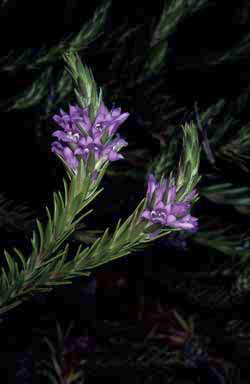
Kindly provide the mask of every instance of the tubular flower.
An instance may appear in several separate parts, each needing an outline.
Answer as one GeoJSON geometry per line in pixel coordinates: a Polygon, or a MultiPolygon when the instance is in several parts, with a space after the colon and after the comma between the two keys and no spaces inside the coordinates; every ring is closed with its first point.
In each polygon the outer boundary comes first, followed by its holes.
{"type": "Polygon", "coordinates": [[[54,115],[53,120],[64,130],[57,130],[51,134],[58,139],[52,143],[52,151],[62,156],[69,166],[75,171],[79,164],[79,159],[82,157],[87,162],[90,152],[94,153],[95,160],[101,166],[106,160],[113,161],[125,158],[117,152],[128,143],[117,134],[115,138],[112,138],[121,124],[128,118],[129,113],[121,113],[121,108],[117,108],[113,109],[109,112],[104,103],[101,103],[95,120],[92,124],[89,117],[88,107],[83,109],[78,106],[70,106],[68,115],[61,108],[60,115],[54,115]]]}
{"type": "Polygon", "coordinates": [[[172,228],[177,228],[190,231],[196,231],[198,228],[198,219],[190,215],[189,211],[191,207],[190,203],[196,192],[195,190],[187,196],[184,202],[180,202],[176,201],[176,185],[168,185],[168,182],[164,179],[162,183],[157,183],[154,176],[150,174],[148,182],[147,196],[148,200],[148,208],[144,210],[141,216],[142,219],[146,219],[154,224],[158,224],[172,228]]]}

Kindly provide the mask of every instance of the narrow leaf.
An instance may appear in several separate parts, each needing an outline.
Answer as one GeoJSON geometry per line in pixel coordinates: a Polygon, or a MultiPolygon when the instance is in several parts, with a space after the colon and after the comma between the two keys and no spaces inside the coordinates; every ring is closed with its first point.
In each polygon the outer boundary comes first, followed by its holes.
{"type": "Polygon", "coordinates": [[[19,301],[17,301],[13,303],[3,307],[4,308],[0,308],[0,314],[2,314],[9,311],[14,308],[23,303],[22,302],[20,299],[19,301]]]}
{"type": "Polygon", "coordinates": [[[46,285],[50,285],[48,286],[52,285],[56,285],[54,286],[61,285],[65,285],[72,284],[72,282],[70,281],[65,281],[61,282],[48,282],[44,284],[46,285]]]}
{"type": "Polygon", "coordinates": [[[14,267],[14,263],[10,254],[4,249],[4,254],[8,264],[9,268],[11,274],[13,274],[14,267]]]}
{"type": "Polygon", "coordinates": [[[34,229],[32,239],[31,238],[32,249],[34,254],[38,255],[38,242],[37,235],[35,231],[34,229]]]}
{"type": "Polygon", "coordinates": [[[92,202],[92,200],[93,200],[102,192],[104,188],[101,188],[101,189],[89,197],[81,207],[82,207],[82,209],[86,207],[84,206],[86,206],[92,202]]]}
{"type": "Polygon", "coordinates": [[[75,230],[74,226],[73,228],[69,230],[61,237],[60,238],[59,242],[58,240],[56,244],[52,249],[51,252],[54,253],[61,245],[75,230]]]}
{"type": "Polygon", "coordinates": [[[81,220],[88,215],[93,212],[93,209],[91,209],[82,215],[71,224],[74,226],[76,226],[79,222],[83,221],[81,220]]]}
{"type": "Polygon", "coordinates": [[[109,228],[106,228],[106,229],[103,235],[94,252],[93,253],[91,252],[92,253],[92,257],[94,258],[96,254],[97,257],[96,258],[98,259],[102,257],[102,253],[104,252],[100,251],[99,251],[101,246],[104,251],[105,244],[105,240],[106,241],[108,240],[109,232],[109,228]],[[98,254],[99,252],[99,256],[98,258],[98,254]]]}
{"type": "Polygon", "coordinates": [[[58,201],[56,193],[54,191],[53,195],[54,207],[53,219],[54,223],[57,223],[58,217],[58,201]]]}
{"type": "Polygon", "coordinates": [[[65,204],[61,193],[62,192],[58,191],[59,200],[61,205],[61,209],[64,209],[65,208],[65,204]]]}
{"type": "Polygon", "coordinates": [[[44,235],[43,228],[41,223],[37,218],[36,221],[39,232],[40,238],[40,242],[39,255],[42,251],[44,240],[44,235]]]}
{"type": "Polygon", "coordinates": [[[26,261],[24,257],[24,256],[21,251],[16,248],[13,248],[16,253],[20,259],[22,263],[23,268],[27,267],[26,266],[26,261]]]}
{"type": "Polygon", "coordinates": [[[48,220],[49,218],[45,232],[44,241],[45,247],[45,249],[47,245],[49,246],[51,242],[52,238],[52,233],[53,227],[51,215],[49,210],[46,206],[47,216],[48,214],[48,220]]]}
{"type": "Polygon", "coordinates": [[[67,206],[68,202],[68,187],[65,179],[63,177],[64,190],[64,194],[65,206],[67,206]]]}
{"type": "Polygon", "coordinates": [[[2,280],[4,284],[7,289],[9,288],[10,284],[8,277],[4,268],[3,267],[1,268],[2,272],[2,280]]]}

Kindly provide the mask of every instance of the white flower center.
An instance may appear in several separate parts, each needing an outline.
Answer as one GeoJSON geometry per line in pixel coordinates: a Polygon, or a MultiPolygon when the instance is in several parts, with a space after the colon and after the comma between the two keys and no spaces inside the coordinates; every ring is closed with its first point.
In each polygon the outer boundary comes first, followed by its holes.
{"type": "Polygon", "coordinates": [[[166,218],[166,213],[162,212],[157,212],[154,210],[152,210],[151,214],[151,218],[154,219],[161,219],[165,220],[166,218]]]}
{"type": "Polygon", "coordinates": [[[69,131],[67,135],[67,136],[71,138],[75,141],[78,141],[80,137],[81,136],[77,133],[74,133],[73,135],[72,131],[69,131]]]}
{"type": "Polygon", "coordinates": [[[96,125],[96,129],[97,127],[100,133],[101,132],[103,131],[103,125],[101,123],[97,123],[96,125]]]}

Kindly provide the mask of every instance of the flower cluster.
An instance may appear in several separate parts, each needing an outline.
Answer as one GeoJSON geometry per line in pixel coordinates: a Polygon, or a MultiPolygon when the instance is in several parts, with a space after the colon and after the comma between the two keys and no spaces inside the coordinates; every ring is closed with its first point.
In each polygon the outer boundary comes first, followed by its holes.
{"type": "Polygon", "coordinates": [[[141,218],[148,220],[154,224],[158,224],[172,228],[177,228],[192,231],[196,231],[198,228],[198,219],[190,215],[189,211],[191,207],[190,203],[196,194],[195,190],[193,191],[186,197],[184,202],[180,202],[176,201],[176,186],[169,183],[164,179],[162,183],[157,183],[154,176],[150,174],[148,182],[147,196],[148,200],[148,209],[144,210],[141,216],[141,218]]]}
{"type": "Polygon", "coordinates": [[[52,151],[60,155],[66,161],[68,165],[76,173],[79,163],[81,156],[86,163],[91,152],[94,154],[95,161],[97,165],[95,172],[106,160],[113,161],[125,158],[117,152],[128,143],[117,134],[115,138],[113,137],[119,127],[128,117],[130,113],[121,113],[121,108],[112,109],[110,113],[103,102],[101,104],[93,124],[90,119],[88,108],[81,108],[77,105],[69,107],[69,114],[65,113],[61,108],[60,115],[54,115],[53,119],[63,130],[57,130],[51,134],[58,139],[52,143],[52,151]]]}

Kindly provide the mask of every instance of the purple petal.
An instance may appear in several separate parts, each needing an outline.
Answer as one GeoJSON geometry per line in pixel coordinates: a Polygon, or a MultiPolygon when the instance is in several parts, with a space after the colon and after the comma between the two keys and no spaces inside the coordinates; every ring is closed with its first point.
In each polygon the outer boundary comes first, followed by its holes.
{"type": "Polygon", "coordinates": [[[175,201],[176,197],[176,187],[174,186],[170,188],[169,188],[168,192],[167,203],[173,203],[175,201]]]}
{"type": "Polygon", "coordinates": [[[79,163],[78,159],[75,157],[72,151],[69,147],[65,147],[63,151],[64,157],[67,162],[69,166],[75,169],[78,167],[79,163]]]}
{"type": "Polygon", "coordinates": [[[63,156],[63,149],[64,147],[58,142],[53,142],[52,145],[51,151],[60,155],[63,156]]]}
{"type": "Polygon", "coordinates": [[[76,106],[70,105],[69,110],[70,115],[77,115],[75,114],[79,115],[79,108],[76,106]]]}
{"type": "Polygon", "coordinates": [[[109,112],[107,108],[103,102],[102,102],[98,111],[98,114],[101,114],[105,116],[109,114],[109,112]]]}
{"type": "Polygon", "coordinates": [[[177,228],[179,228],[189,230],[194,229],[194,224],[189,222],[177,222],[173,225],[177,228]]]}
{"type": "Polygon", "coordinates": [[[109,125],[109,135],[113,135],[117,130],[122,123],[127,119],[130,114],[128,113],[123,113],[119,118],[115,119],[111,125],[110,127],[109,125]]]}
{"type": "Polygon", "coordinates": [[[123,156],[121,154],[117,154],[117,152],[116,152],[112,150],[111,150],[108,156],[109,161],[115,161],[121,159],[123,159],[123,156]]]}
{"type": "Polygon", "coordinates": [[[155,207],[153,208],[158,209],[164,209],[165,211],[165,206],[163,202],[161,201],[153,206],[155,207]]]}
{"type": "Polygon", "coordinates": [[[143,213],[141,214],[141,218],[144,218],[151,221],[151,211],[147,210],[143,211],[143,213]]]}
{"type": "Polygon", "coordinates": [[[176,222],[176,217],[174,215],[170,214],[169,216],[168,214],[166,221],[168,225],[172,224],[172,223],[176,222]]]}
{"type": "Polygon", "coordinates": [[[182,228],[180,229],[193,230],[197,230],[198,228],[198,219],[194,217],[189,214],[186,215],[186,216],[176,222],[175,227],[182,228]]]}
{"type": "Polygon", "coordinates": [[[155,201],[155,205],[158,205],[161,201],[162,203],[163,198],[166,188],[167,184],[165,180],[163,181],[165,181],[162,186],[158,188],[157,193],[156,199],[155,201]]]}
{"type": "Polygon", "coordinates": [[[79,147],[74,150],[74,155],[82,155],[84,150],[84,148],[79,148],[79,147]]]}
{"type": "Polygon", "coordinates": [[[171,213],[175,215],[176,216],[182,216],[187,214],[190,208],[190,204],[186,203],[177,203],[173,205],[171,209],[171,213]]]}
{"type": "Polygon", "coordinates": [[[114,118],[119,117],[121,113],[121,108],[120,107],[118,108],[112,109],[111,112],[111,116],[114,118]]]}
{"type": "Polygon", "coordinates": [[[108,145],[112,147],[112,149],[117,151],[121,149],[123,147],[128,145],[128,143],[123,139],[122,139],[118,136],[117,138],[112,141],[110,141],[112,142],[108,145]]]}
{"type": "Polygon", "coordinates": [[[59,124],[60,124],[61,120],[61,116],[57,115],[54,115],[52,118],[53,120],[59,124]]]}
{"type": "Polygon", "coordinates": [[[154,176],[152,175],[154,174],[150,174],[148,180],[148,186],[147,193],[150,201],[152,198],[152,196],[156,188],[156,181],[154,176]]]}
{"type": "Polygon", "coordinates": [[[191,201],[197,192],[198,191],[194,189],[191,193],[186,196],[185,201],[189,202],[190,201],[191,201]]]}

